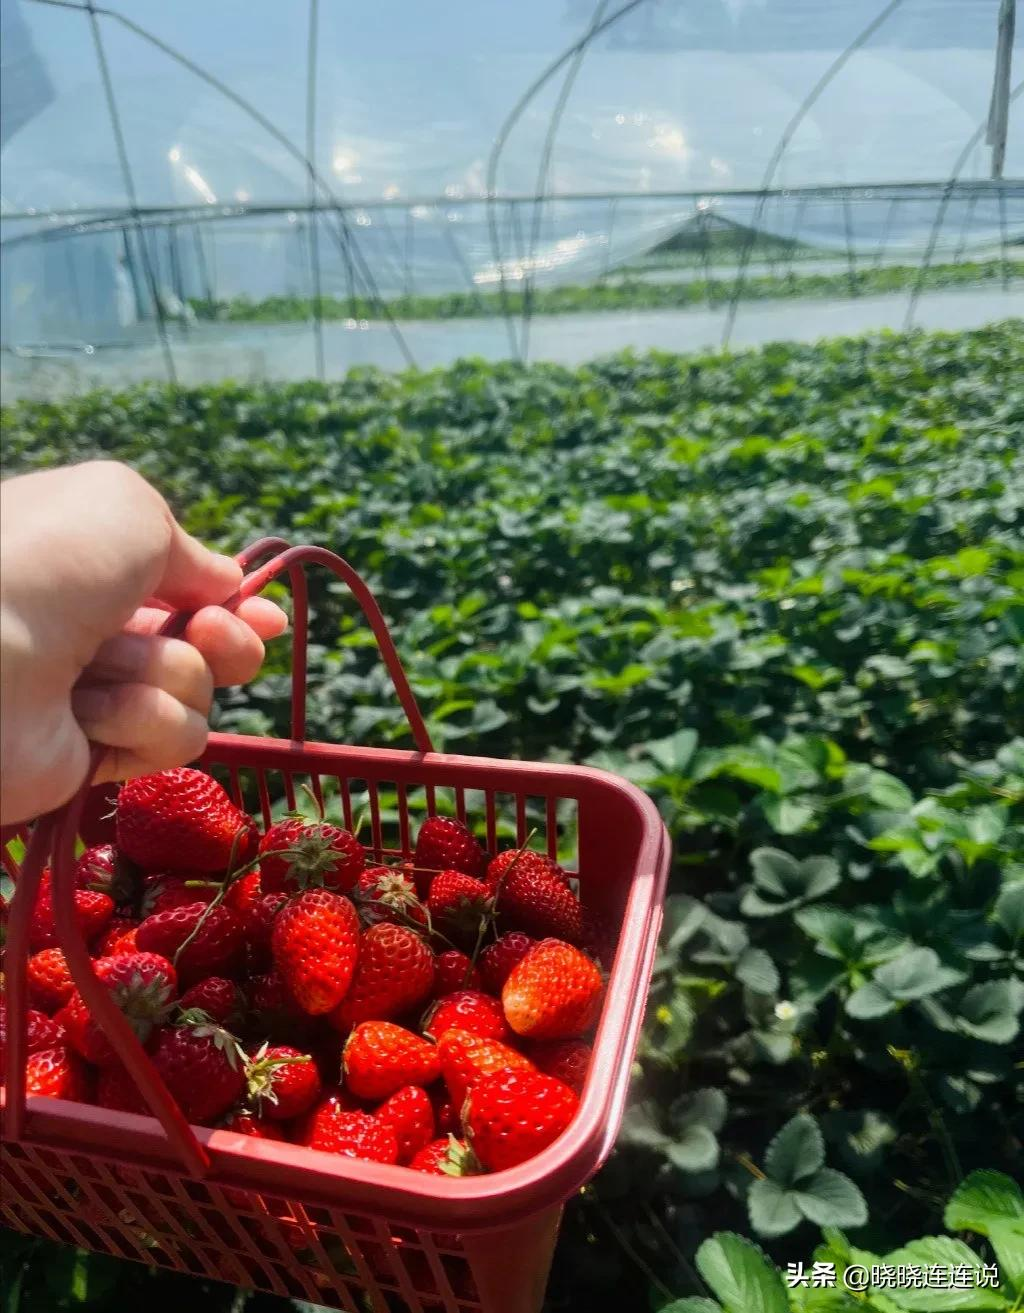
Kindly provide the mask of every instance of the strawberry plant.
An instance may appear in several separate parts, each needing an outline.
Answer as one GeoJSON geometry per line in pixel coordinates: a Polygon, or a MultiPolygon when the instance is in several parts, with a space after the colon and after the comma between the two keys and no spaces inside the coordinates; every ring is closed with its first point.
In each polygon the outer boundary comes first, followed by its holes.
{"type": "MultiPolygon", "coordinates": [[[[578,369],[465,361],[447,370],[396,376],[360,369],[340,383],[144,389],[11,407],[2,414],[8,471],[103,455],[128,460],[162,488],[193,532],[229,550],[266,533],[336,545],[366,576],[390,620],[436,741],[455,751],[586,761],[624,774],[655,796],[675,840],[676,863],[630,1110],[619,1146],[605,1170],[568,1209],[549,1293],[550,1311],[713,1313],[1024,1307],[1021,1243],[1021,1017],[1024,1010],[1024,485],[1024,330],[1011,322],[963,334],[897,335],[728,355],[616,357],[578,369]],[[999,1263],[1002,1284],[954,1304],[949,1290],[845,1292],[785,1286],[788,1264],[860,1263],[999,1263]]],[[[388,681],[345,592],[313,575],[310,721],[320,737],[341,741],[405,742],[388,681]]],[[[27,1310],[86,1302],[118,1308],[155,1300],[158,1279],[90,1259],[52,1261],[12,1238],[10,1266],[27,1310]]],[[[221,727],[288,736],[288,649],[278,642],[259,681],[222,698],[221,727]]],[[[449,1028],[437,1045],[455,1080],[490,1072],[499,1038],[449,1028]]],[[[39,943],[32,997],[50,1007],[70,996],[58,951],[39,943]]],[[[435,997],[480,987],[469,958],[453,948],[438,957],[435,997]]],[[[400,919],[417,873],[352,892],[400,919]]],[[[518,886],[543,882],[555,904],[564,885],[541,865],[510,868],[496,894],[514,905],[518,886]]],[[[528,944],[483,954],[478,973],[499,990],[528,944]]],[[[440,824],[430,866],[448,867],[452,842],[486,874],[474,845],[440,824]]],[[[367,1130],[342,1107],[326,1132],[350,1145],[367,1130]]],[[[261,977],[268,1009],[287,1017],[288,1000],[278,976],[261,977]]],[[[421,1151],[439,1173],[449,1151],[435,1140],[421,1151]]],[[[524,1062],[545,1072],[539,1042],[524,1062]]]]}

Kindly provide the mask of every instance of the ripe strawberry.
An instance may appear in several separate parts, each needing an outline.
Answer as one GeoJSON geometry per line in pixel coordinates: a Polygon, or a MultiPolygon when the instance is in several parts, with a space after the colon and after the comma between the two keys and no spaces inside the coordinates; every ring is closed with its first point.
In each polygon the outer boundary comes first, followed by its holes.
{"type": "Polygon", "coordinates": [[[582,910],[582,932],[580,946],[606,970],[610,970],[613,964],[618,938],[615,928],[607,917],[584,906],[582,910]]]}
{"type": "Polygon", "coordinates": [[[472,1156],[464,1142],[450,1134],[443,1138],[435,1139],[420,1149],[408,1164],[411,1170],[436,1175],[461,1176],[473,1174],[479,1171],[479,1167],[474,1164],[472,1156]]]}
{"type": "MultiPolygon", "coordinates": [[[[112,999],[125,1016],[139,1040],[144,1043],[167,1015],[177,995],[177,978],[173,965],[163,957],[149,952],[97,959],[93,964],[95,974],[111,994],[112,999]]],[[[101,1065],[113,1061],[115,1056],[113,1048],[91,1013],[80,993],[76,991],[57,1015],[65,1030],[69,1046],[88,1061],[101,1065]]]]}
{"type": "Polygon", "coordinates": [[[530,950],[511,972],[502,991],[502,1004],[508,1023],[518,1035],[537,1040],[578,1038],[594,1023],[599,1012],[603,993],[603,978],[597,965],[584,952],[556,939],[546,939],[530,950]]]}
{"type": "Polygon", "coordinates": [[[469,1092],[462,1114],[466,1140],[481,1163],[488,1171],[499,1171],[519,1165],[546,1148],[566,1130],[576,1113],[578,1102],[576,1095],[560,1081],[541,1072],[501,1071],[481,1078],[469,1092]]]}
{"type": "Polygon", "coordinates": [[[58,947],[44,949],[29,957],[26,970],[27,992],[30,1005],[51,1015],[65,1004],[75,992],[76,987],[63,953],[58,947]]]}
{"type": "MultiPolygon", "coordinates": [[[[64,1047],[66,1040],[65,1032],[60,1022],[47,1016],[44,1012],[29,1008],[26,1012],[26,1056],[45,1049],[55,1049],[64,1047]]],[[[5,1005],[0,1005],[0,1084],[4,1077],[3,1064],[6,1056],[7,1012],[5,1005]]]]}
{"type": "Polygon", "coordinates": [[[248,873],[230,885],[225,896],[225,905],[237,914],[242,922],[246,948],[246,965],[249,973],[268,971],[272,964],[271,935],[275,917],[288,900],[288,895],[281,893],[265,893],[262,888],[261,873],[257,870],[248,873]]]}
{"type": "Polygon", "coordinates": [[[458,990],[467,989],[477,989],[481,987],[479,973],[469,956],[457,949],[448,949],[437,955],[435,965],[435,980],[433,994],[434,998],[440,998],[458,990]]]}
{"type": "Polygon", "coordinates": [[[392,1019],[416,1008],[430,995],[434,981],[434,956],[423,937],[408,927],[383,922],[366,930],[360,942],[358,964],[350,987],[339,1007],[330,1016],[331,1025],[344,1033],[362,1021],[392,1019]]]}
{"type": "Polygon", "coordinates": [[[566,871],[550,857],[530,849],[509,849],[500,853],[488,864],[485,878],[487,883],[492,886],[503,880],[511,868],[540,871],[556,877],[563,883],[568,884],[569,877],[566,871]]]}
{"type": "Polygon", "coordinates": [[[359,921],[354,905],[344,896],[322,889],[312,889],[299,894],[278,913],[272,929],[272,950],[275,967],[303,1010],[313,1016],[332,1012],[345,996],[351,984],[359,953],[359,921]]]}
{"type": "Polygon", "coordinates": [[[500,1000],[476,990],[463,990],[455,992],[436,1002],[428,1011],[423,1020],[422,1029],[424,1034],[436,1041],[448,1029],[457,1029],[482,1037],[507,1042],[511,1041],[512,1034],[505,1019],[500,1000]]]}
{"type": "Polygon", "coordinates": [[[461,1133],[461,1123],[458,1110],[452,1103],[447,1086],[443,1083],[434,1086],[430,1091],[438,1134],[461,1133]]]}
{"type": "Polygon", "coordinates": [[[567,1039],[541,1042],[530,1046],[528,1053],[537,1069],[563,1082],[579,1096],[582,1092],[592,1055],[591,1047],[580,1039],[567,1039]]]}
{"type": "Polygon", "coordinates": [[[27,1095],[80,1101],[85,1099],[87,1092],[87,1082],[79,1059],[62,1046],[36,1051],[28,1056],[25,1069],[27,1095]]]}
{"type": "Polygon", "coordinates": [[[463,1031],[453,1029],[445,1032],[438,1041],[437,1050],[442,1074],[447,1085],[453,1106],[457,1111],[461,1109],[468,1091],[482,1076],[504,1070],[535,1071],[532,1062],[514,1049],[496,1040],[482,1038],[463,1031]]]}
{"type": "Polygon", "coordinates": [[[404,1165],[435,1136],[435,1121],[433,1105],[427,1092],[419,1086],[405,1086],[398,1090],[376,1109],[375,1114],[378,1120],[391,1126],[395,1133],[398,1144],[398,1162],[404,1165]]]}
{"type": "Polygon", "coordinates": [[[467,827],[457,820],[440,816],[429,816],[420,826],[414,856],[414,864],[417,868],[416,879],[421,897],[426,897],[430,884],[431,872],[453,869],[471,876],[482,876],[486,865],[486,855],[467,827]]]}
{"type": "Polygon", "coordinates": [[[547,860],[536,854],[525,852],[517,863],[510,863],[503,873],[487,883],[494,897],[500,925],[509,929],[520,930],[536,938],[555,937],[574,944],[582,939],[582,912],[578,897],[565,883],[563,878],[548,869],[547,860]]]}
{"type": "Polygon", "coordinates": [[[263,1118],[275,1121],[285,1121],[306,1113],[321,1095],[320,1077],[312,1057],[290,1046],[270,1046],[265,1043],[245,1064],[245,1070],[249,1097],[255,1101],[263,1118]]]}
{"type": "Polygon", "coordinates": [[[242,1021],[245,1009],[245,1000],[237,984],[224,977],[210,976],[196,983],[182,994],[179,1005],[183,1011],[202,1011],[216,1024],[233,1031],[242,1021]]]}
{"type": "Polygon", "coordinates": [[[262,889],[268,893],[283,892],[290,893],[320,887],[346,894],[354,887],[365,862],[365,850],[352,833],[321,820],[311,824],[298,817],[292,817],[270,827],[260,842],[260,866],[262,889]]]}
{"type": "Polygon", "coordinates": [[[484,882],[452,869],[441,871],[433,879],[426,905],[435,926],[457,942],[472,947],[476,942],[482,925],[490,915],[492,908],[491,892],[484,882]]]}
{"type": "Polygon", "coordinates": [[[94,956],[99,957],[113,956],[122,951],[135,951],[134,932],[138,924],[133,918],[115,915],[94,948],[94,956]]]}
{"type": "Polygon", "coordinates": [[[282,1141],[286,1138],[280,1128],[264,1117],[250,1111],[244,1110],[235,1113],[223,1124],[222,1129],[264,1140],[282,1141]]]}
{"type": "Polygon", "coordinates": [[[169,875],[164,873],[147,875],[144,879],[141,906],[143,918],[199,902],[210,903],[221,890],[221,882],[199,873],[184,875],[169,875]]]}
{"type": "Polygon", "coordinates": [[[354,1029],[343,1050],[343,1068],[347,1086],[356,1097],[373,1101],[385,1100],[404,1085],[430,1085],[440,1074],[437,1050],[433,1044],[410,1031],[387,1021],[366,1021],[354,1029]]]}
{"type": "Polygon", "coordinates": [[[278,972],[273,971],[250,978],[246,985],[250,1014],[250,1024],[247,1028],[247,1032],[258,1038],[269,1036],[273,1040],[305,1040],[311,1031],[313,1020],[299,1005],[278,972]]]}
{"type": "Polygon", "coordinates": [[[210,976],[232,976],[240,967],[244,954],[244,941],[242,924],[237,915],[222,903],[212,907],[202,902],[195,902],[148,916],[136,930],[136,943],[141,951],[158,953],[174,962],[181,984],[186,987],[210,976]]]}
{"type": "Polygon", "coordinates": [[[344,1110],[337,1106],[323,1116],[319,1108],[298,1141],[307,1147],[329,1153],[381,1163],[394,1164],[398,1159],[398,1142],[392,1127],[363,1111],[344,1110]]]}
{"type": "Polygon", "coordinates": [[[411,921],[421,925],[426,923],[425,910],[417,895],[411,872],[411,863],[406,863],[399,867],[377,866],[366,867],[360,874],[357,883],[358,902],[364,921],[370,925],[383,921],[407,924],[411,921]]]}
{"type": "Polygon", "coordinates": [[[120,860],[111,844],[102,844],[87,848],[78,858],[75,870],[75,884],[77,888],[101,892],[112,898],[117,905],[124,907],[130,906],[136,894],[136,880],[124,861],[120,860]]]}
{"type": "Polygon", "coordinates": [[[499,995],[512,969],[534,945],[536,941],[529,936],[519,931],[510,931],[500,936],[481,952],[478,963],[480,975],[483,982],[483,987],[495,995],[499,995]]]}
{"type": "Polygon", "coordinates": [[[112,1110],[133,1113],[141,1115],[151,1115],[150,1110],[133,1079],[119,1062],[115,1062],[100,1068],[97,1080],[95,1101],[98,1106],[112,1110]]]}
{"type": "Polygon", "coordinates": [[[172,871],[225,872],[233,854],[236,867],[254,855],[255,833],[251,819],[235,805],[220,784],[200,770],[180,767],[129,780],[121,787],[116,804],[116,845],[120,852],[147,871],[172,871]]]}
{"type": "MultiPolygon", "coordinates": [[[[114,901],[106,894],[88,889],[76,888],[73,892],[75,919],[86,941],[92,943],[103,934],[113,915],[114,901]]],[[[30,922],[29,933],[29,945],[33,953],[58,944],[54,919],[50,872],[45,870],[41,877],[37,900],[30,922]]]]}
{"type": "Polygon", "coordinates": [[[229,1032],[209,1022],[183,1019],[182,1023],[159,1031],[151,1054],[153,1063],[172,1095],[190,1122],[212,1123],[221,1117],[242,1098],[246,1087],[243,1058],[237,1042],[229,1032]]]}

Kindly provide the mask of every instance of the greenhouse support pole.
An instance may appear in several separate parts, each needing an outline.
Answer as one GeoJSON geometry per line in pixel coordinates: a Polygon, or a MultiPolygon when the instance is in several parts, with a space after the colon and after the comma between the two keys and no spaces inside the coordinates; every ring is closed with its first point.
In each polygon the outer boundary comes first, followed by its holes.
{"type": "Polygon", "coordinates": [[[996,59],[986,138],[986,142],[992,149],[991,177],[995,180],[1002,179],[1008,132],[1009,104],[1012,57],[1015,28],[1016,0],[1001,0],[998,22],[996,45],[996,59]]]}

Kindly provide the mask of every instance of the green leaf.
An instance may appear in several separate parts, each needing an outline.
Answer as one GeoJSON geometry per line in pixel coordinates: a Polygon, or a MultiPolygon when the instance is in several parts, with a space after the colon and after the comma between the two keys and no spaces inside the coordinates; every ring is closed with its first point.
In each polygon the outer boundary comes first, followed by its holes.
{"type": "Polygon", "coordinates": [[[896,1003],[889,994],[876,983],[870,981],[852,992],[845,1002],[846,1013],[859,1020],[871,1020],[888,1014],[896,1010],[896,1003]]]}
{"type": "Polygon", "coordinates": [[[747,1203],[751,1226],[758,1234],[771,1238],[783,1235],[794,1229],[802,1220],[802,1214],[793,1191],[768,1178],[753,1181],[747,1195],[747,1203]]]}
{"type": "Polygon", "coordinates": [[[963,973],[943,966],[934,950],[926,948],[916,948],[902,954],[879,967],[874,976],[874,982],[893,999],[903,1001],[926,997],[962,980],[963,973]]]}
{"type": "Polygon", "coordinates": [[[815,805],[805,798],[784,796],[765,798],[762,802],[762,809],[766,818],[777,834],[788,835],[800,832],[815,818],[815,805]]]}
{"type": "Polygon", "coordinates": [[[989,1240],[995,1255],[1003,1280],[1015,1290],[1019,1297],[1024,1291],[1024,1221],[1019,1220],[993,1221],[989,1229],[989,1240]]]}
{"type": "Polygon", "coordinates": [[[722,1313],[722,1307],[716,1301],[698,1296],[692,1296],[673,1301],[667,1305],[660,1306],[656,1313],[722,1313]]]}
{"type": "Polygon", "coordinates": [[[996,902],[993,915],[1012,943],[1024,938],[1024,881],[1006,886],[1001,892],[996,902]]]}
{"type": "Polygon", "coordinates": [[[649,742],[644,745],[644,750],[666,774],[683,775],[691,761],[697,746],[698,736],[696,730],[684,728],[666,738],[649,742]]]}
{"type": "Polygon", "coordinates": [[[829,1168],[823,1168],[806,1181],[802,1181],[796,1195],[796,1202],[800,1210],[807,1219],[820,1226],[855,1227],[864,1225],[868,1219],[868,1209],[863,1195],[855,1183],[845,1174],[829,1168]]]}
{"type": "Polygon", "coordinates": [[[976,1039],[995,1044],[1009,1044],[1016,1036],[1020,1029],[1017,1014],[1020,1008],[1009,981],[993,981],[975,986],[968,990],[960,1001],[956,1024],[962,1032],[976,1039]]]}
{"type": "Polygon", "coordinates": [[[1019,1184],[1006,1174],[994,1170],[983,1169],[973,1172],[964,1179],[954,1192],[944,1212],[943,1224],[950,1231],[969,1230],[988,1236],[990,1224],[1008,1221],[1024,1221],[1024,1195],[1019,1184]]]}
{"type": "Polygon", "coordinates": [[[719,1132],[725,1124],[728,1110],[728,1102],[724,1092],[716,1088],[698,1088],[674,1101],[669,1110],[669,1121],[672,1126],[681,1129],[692,1126],[705,1126],[715,1133],[719,1132]]]}
{"type": "Polygon", "coordinates": [[[824,1162],[824,1142],[816,1120],[806,1113],[798,1113],[786,1123],[771,1141],[765,1154],[765,1171],[773,1180],[782,1185],[788,1187],[810,1176],[821,1168],[824,1162]]]}
{"type": "Polygon", "coordinates": [[[787,898],[803,891],[804,885],[800,873],[800,863],[788,854],[780,850],[772,848],[758,848],[751,853],[750,861],[755,883],[758,887],[780,898],[787,898]]]}
{"type": "Polygon", "coordinates": [[[867,792],[870,799],[880,807],[893,811],[907,811],[913,806],[914,796],[903,782],[894,776],[879,770],[872,770],[868,781],[867,792]]]}
{"type": "MultiPolygon", "coordinates": [[[[1001,1291],[978,1287],[976,1283],[972,1288],[959,1289],[927,1288],[920,1289],[900,1288],[887,1290],[888,1297],[900,1308],[922,1313],[954,1313],[958,1310],[1010,1309],[1009,1302],[1001,1291]]],[[[887,1255],[884,1260],[888,1265],[911,1267],[938,1267],[944,1270],[965,1264],[976,1273],[982,1268],[982,1260],[967,1244],[948,1236],[932,1236],[916,1240],[887,1255]]]]}
{"type": "Polygon", "coordinates": [[[780,979],[778,970],[768,953],[761,949],[749,948],[743,952],[735,966],[735,973],[738,980],[756,994],[771,995],[778,991],[780,979]]]}
{"type": "Polygon", "coordinates": [[[703,1243],[697,1251],[696,1260],[698,1271],[721,1303],[725,1313],[788,1313],[788,1301],[779,1273],[760,1250],[747,1239],[732,1233],[720,1233],[703,1243]]]}
{"type": "Polygon", "coordinates": [[[709,1170],[717,1166],[719,1159],[719,1146],[717,1138],[711,1130],[702,1125],[693,1125],[680,1132],[677,1138],[665,1145],[665,1153],[670,1162],[684,1172],[695,1173],[709,1170]]]}

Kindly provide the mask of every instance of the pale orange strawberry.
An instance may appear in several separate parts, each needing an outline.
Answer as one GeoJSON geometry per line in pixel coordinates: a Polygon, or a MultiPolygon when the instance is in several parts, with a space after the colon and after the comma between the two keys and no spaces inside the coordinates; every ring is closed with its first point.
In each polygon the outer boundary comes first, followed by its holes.
{"type": "Polygon", "coordinates": [[[520,1036],[535,1040],[574,1039],[585,1033],[597,1019],[603,995],[603,980],[600,970],[592,959],[578,949],[557,939],[546,939],[530,950],[512,970],[502,990],[502,1006],[509,1025],[520,1036]]]}
{"type": "Polygon", "coordinates": [[[291,993],[304,1011],[312,1015],[328,1014],[339,1005],[349,989],[357,964],[359,949],[359,920],[355,907],[345,896],[322,889],[310,889],[296,896],[277,915],[274,921],[271,940],[274,964],[291,993]]]}
{"type": "Polygon", "coordinates": [[[390,1020],[419,1007],[430,995],[434,982],[434,955],[422,935],[408,927],[386,922],[382,922],[367,929],[360,942],[358,964],[350,987],[339,1007],[330,1014],[331,1025],[345,1034],[355,1025],[366,1020],[390,1020]]]}
{"type": "Polygon", "coordinates": [[[480,1078],[468,1093],[462,1115],[465,1137],[475,1156],[488,1171],[501,1171],[515,1166],[533,1157],[556,1140],[570,1125],[578,1106],[577,1096],[559,1080],[543,1073],[505,1070],[480,1078]]]}
{"type": "Polygon", "coordinates": [[[467,1091],[481,1076],[506,1069],[533,1071],[534,1067],[531,1061],[513,1048],[498,1041],[479,1037],[468,1032],[453,1029],[445,1032],[438,1041],[437,1050],[441,1071],[448,1088],[453,1106],[457,1112],[461,1110],[467,1091]]]}
{"type": "Polygon", "coordinates": [[[343,1053],[343,1068],[347,1088],[358,1098],[381,1102],[406,1085],[427,1086],[437,1079],[440,1071],[436,1046],[414,1033],[387,1021],[366,1021],[357,1026],[346,1043],[343,1053]]]}

